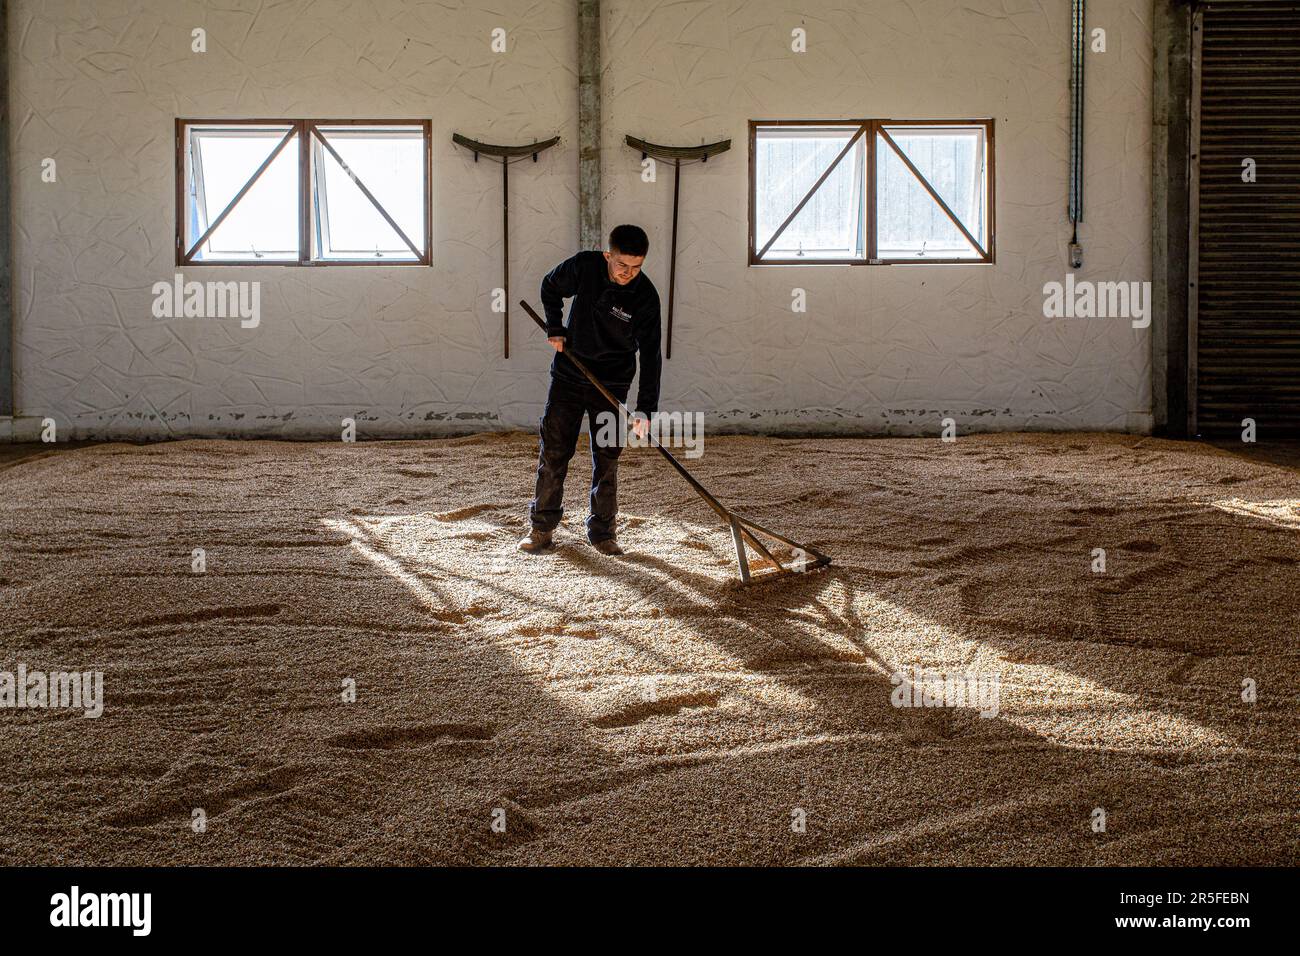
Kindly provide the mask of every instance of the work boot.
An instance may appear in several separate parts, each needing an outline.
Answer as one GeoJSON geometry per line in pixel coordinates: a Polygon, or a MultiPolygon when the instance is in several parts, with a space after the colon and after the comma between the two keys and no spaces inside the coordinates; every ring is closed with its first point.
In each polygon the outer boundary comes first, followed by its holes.
{"type": "Polygon", "coordinates": [[[519,551],[532,554],[543,552],[552,546],[552,531],[540,531],[534,528],[530,530],[529,534],[520,540],[517,547],[519,551]]]}
{"type": "Polygon", "coordinates": [[[621,555],[625,553],[621,548],[615,538],[607,538],[596,542],[592,542],[594,548],[601,553],[607,555],[621,555]]]}

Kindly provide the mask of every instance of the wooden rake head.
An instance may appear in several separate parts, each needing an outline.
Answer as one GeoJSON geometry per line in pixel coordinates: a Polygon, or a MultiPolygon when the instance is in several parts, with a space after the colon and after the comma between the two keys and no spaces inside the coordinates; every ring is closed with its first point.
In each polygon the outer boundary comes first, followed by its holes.
{"type": "Polygon", "coordinates": [[[733,512],[728,512],[730,528],[737,553],[737,559],[742,585],[757,584],[788,576],[809,572],[831,564],[831,558],[815,549],[797,543],[733,512]],[[776,540],[789,547],[792,552],[792,560],[783,565],[753,533],[758,532],[776,540]],[[746,549],[747,544],[758,553],[757,567],[752,565],[746,549]]]}

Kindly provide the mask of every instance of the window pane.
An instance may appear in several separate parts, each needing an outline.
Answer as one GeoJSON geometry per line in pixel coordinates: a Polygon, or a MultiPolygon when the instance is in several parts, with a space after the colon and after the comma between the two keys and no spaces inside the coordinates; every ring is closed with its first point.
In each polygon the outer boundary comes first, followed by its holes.
{"type": "MultiPolygon", "coordinates": [[[[295,135],[194,257],[197,262],[247,259],[290,260],[298,259],[299,228],[298,217],[298,143],[295,135]]],[[[187,251],[198,240],[251,178],[290,128],[205,127],[191,129],[185,247],[187,251]]]]}
{"type": "MultiPolygon", "coordinates": [[[[423,247],[426,227],[424,140],[422,129],[410,127],[320,127],[320,131],[355,176],[366,188],[418,249],[423,247]]],[[[411,261],[418,258],[342,166],[325,147],[316,142],[316,246],[320,259],[372,260],[387,259],[411,261]]]]}
{"type": "MultiPolygon", "coordinates": [[[[857,127],[763,127],[756,131],[755,180],[755,251],[761,250],[783,221],[835,159],[854,134],[857,127]]],[[[861,192],[864,150],[861,138],[831,173],[765,254],[764,259],[801,258],[851,258],[863,255],[861,192]]]]}
{"type": "MultiPolygon", "coordinates": [[[[976,258],[980,256],[881,135],[877,140],[877,250],[880,258],[976,258]]],[[[982,128],[958,128],[886,127],[896,143],[971,234],[986,246],[984,132],[982,128]]]]}

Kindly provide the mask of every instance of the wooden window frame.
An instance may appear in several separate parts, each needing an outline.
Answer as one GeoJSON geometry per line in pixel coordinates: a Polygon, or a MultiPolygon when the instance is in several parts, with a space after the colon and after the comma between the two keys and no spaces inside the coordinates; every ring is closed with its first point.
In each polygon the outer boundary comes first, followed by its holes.
{"type": "MultiPolygon", "coordinates": [[[[179,118],[175,121],[176,183],[176,222],[175,245],[177,266],[328,267],[341,266],[398,267],[431,265],[432,215],[432,125],[430,120],[388,119],[205,119],[179,118]],[[346,260],[313,258],[312,205],[314,166],[312,162],[313,143],[317,140],[334,153],[320,129],[339,126],[407,126],[422,131],[424,174],[424,225],[421,248],[410,245],[419,258],[408,260],[346,260]],[[284,141],[249,180],[208,230],[208,236],[250,189],[281,149],[296,137],[299,145],[299,237],[298,258],[269,261],[263,259],[217,260],[198,259],[194,256],[204,243],[205,235],[191,250],[185,248],[186,190],[190,127],[226,127],[249,126],[272,126],[289,129],[284,141]]],[[[371,202],[404,239],[409,240],[355,174],[353,179],[371,202]]]]}
{"type": "Polygon", "coordinates": [[[787,265],[810,266],[831,265],[873,265],[994,264],[996,259],[994,119],[990,118],[968,119],[837,119],[749,120],[748,266],[787,265]],[[756,153],[758,132],[761,128],[815,126],[857,130],[836,158],[778,228],[762,250],[756,247],[756,153]],[[976,257],[952,258],[881,258],[878,254],[877,218],[877,145],[883,135],[886,147],[898,154],[911,173],[979,253],[976,257]],[[760,254],[776,240],[807,203],[859,139],[864,139],[864,177],[866,253],[863,257],[831,258],[760,258],[760,254]],[[985,138],[987,249],[983,248],[888,134],[888,128],[905,127],[982,127],[985,138]]]}

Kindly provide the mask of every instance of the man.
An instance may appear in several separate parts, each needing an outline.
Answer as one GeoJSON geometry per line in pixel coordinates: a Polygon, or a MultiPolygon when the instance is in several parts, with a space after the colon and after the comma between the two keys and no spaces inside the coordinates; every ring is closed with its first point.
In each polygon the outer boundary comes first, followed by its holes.
{"type": "Polygon", "coordinates": [[[563,485],[569,462],[575,451],[583,417],[588,419],[591,441],[592,471],[587,538],[602,555],[623,554],[616,538],[617,492],[617,465],[623,438],[617,427],[600,429],[602,412],[618,417],[618,412],[567,358],[572,353],[620,402],[625,402],[640,357],[638,400],[633,426],[639,440],[648,432],[648,417],[657,412],[662,361],[659,296],[651,280],[640,271],[649,248],[646,233],[635,225],[619,225],[610,233],[607,252],[582,251],[555,267],[542,281],[540,295],[544,310],[549,344],[556,350],[541,431],[535,495],[529,506],[530,532],[517,546],[526,553],[544,552],[551,547],[553,531],[563,516],[563,485]],[[564,298],[574,297],[566,326],[562,323],[564,298]],[[597,441],[600,432],[617,435],[613,443],[597,441]]]}

